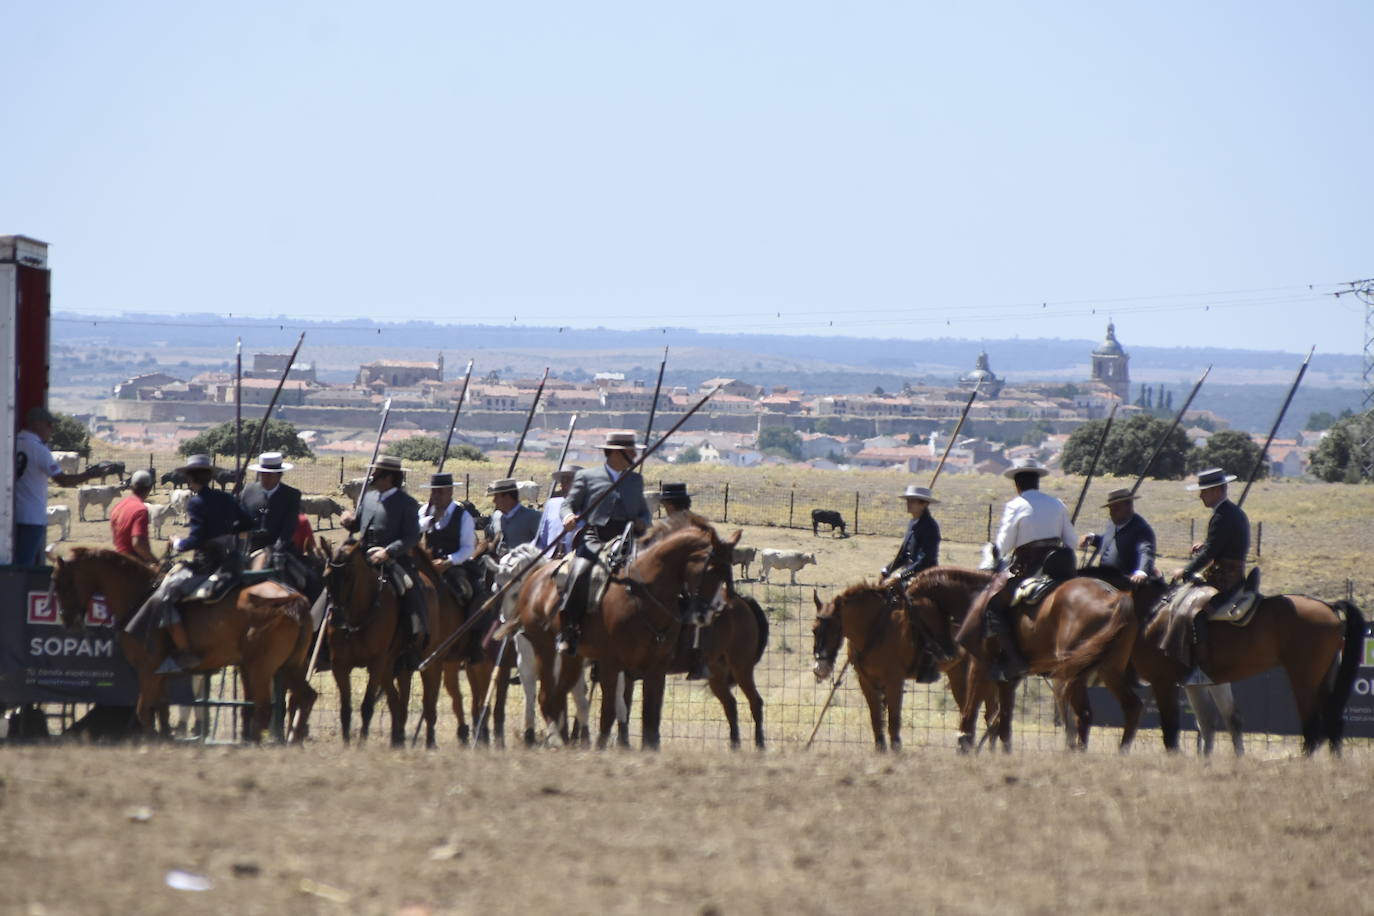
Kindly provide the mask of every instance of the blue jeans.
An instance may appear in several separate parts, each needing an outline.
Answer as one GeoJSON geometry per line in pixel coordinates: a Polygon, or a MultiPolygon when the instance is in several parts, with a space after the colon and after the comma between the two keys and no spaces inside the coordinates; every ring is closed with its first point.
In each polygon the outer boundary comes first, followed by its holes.
{"type": "Polygon", "coordinates": [[[35,525],[16,523],[15,528],[14,556],[13,565],[17,566],[32,567],[46,566],[44,551],[46,539],[46,525],[35,525]]]}

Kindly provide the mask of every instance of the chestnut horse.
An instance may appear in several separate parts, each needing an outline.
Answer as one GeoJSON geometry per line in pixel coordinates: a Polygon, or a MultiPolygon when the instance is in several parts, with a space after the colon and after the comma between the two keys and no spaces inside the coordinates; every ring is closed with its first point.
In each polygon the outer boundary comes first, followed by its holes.
{"type": "MultiPolygon", "coordinates": [[[[1329,603],[1303,595],[1276,595],[1263,597],[1250,622],[1243,628],[1220,622],[1208,623],[1204,670],[1215,683],[1227,683],[1255,676],[1282,666],[1292,689],[1302,729],[1304,753],[1310,755],[1327,741],[1333,753],[1339,753],[1344,729],[1343,713],[1360,666],[1366,621],[1358,607],[1346,600],[1329,603]]],[[[1179,730],[1177,690],[1190,671],[1143,636],[1137,639],[1133,662],[1140,676],[1151,684],[1159,704],[1165,747],[1177,751],[1179,730]]],[[[1136,600],[1148,621],[1168,590],[1163,580],[1151,580],[1136,590],[1136,600]]],[[[1109,577],[1112,572],[1093,567],[1082,574],[1109,577]]]]}
{"type": "MultiPolygon", "coordinates": [[[[1124,721],[1121,750],[1127,749],[1135,736],[1143,706],[1130,687],[1127,672],[1137,632],[1132,596],[1096,579],[1075,578],[1059,584],[1036,606],[1020,609],[1016,615],[1017,640],[1030,665],[1030,674],[1045,674],[1054,682],[1055,706],[1068,706],[1076,719],[1067,744],[1072,749],[1085,749],[1092,719],[1087,687],[1097,680],[1109,689],[1121,705],[1124,721]]],[[[962,571],[958,588],[938,593],[922,584],[920,575],[913,580],[908,593],[910,601],[929,600],[945,616],[965,615],[993,575],[985,572],[962,571]]],[[[1017,680],[997,684],[999,713],[994,729],[1006,750],[1010,749],[1011,717],[1017,680]]],[[[965,694],[958,747],[964,752],[973,748],[977,711],[976,690],[965,694]]],[[[985,662],[977,657],[970,664],[969,685],[980,684],[988,679],[985,662]]]]}
{"type": "MultiPolygon", "coordinates": [[[[950,587],[957,593],[939,605],[922,592],[917,603],[895,603],[888,588],[864,582],[852,585],[824,604],[812,590],[817,613],[813,627],[813,672],[819,681],[831,677],[842,641],[848,640],[849,658],[868,706],[876,748],[880,751],[901,746],[901,717],[904,681],[916,678],[917,642],[910,629],[917,625],[919,637],[935,654],[956,704],[962,711],[968,684],[969,656],[961,650],[951,655],[950,624],[940,613],[944,606],[955,607],[963,593],[956,578],[967,571],[937,566],[919,573],[911,582],[922,579],[928,592],[950,587]],[[930,636],[942,629],[946,632],[944,642],[930,636]]],[[[979,684],[978,702],[987,704],[990,716],[996,709],[997,692],[988,681],[979,684]]]]}
{"type": "MultiPolygon", "coordinates": [[[[334,609],[329,625],[331,668],[339,693],[341,732],[346,745],[351,740],[351,673],[354,668],[366,668],[368,677],[362,700],[360,740],[366,740],[378,693],[385,693],[391,720],[391,746],[404,747],[412,671],[407,668],[398,671],[397,661],[404,647],[399,629],[400,599],[379,568],[371,566],[359,541],[348,541],[331,553],[326,572],[326,586],[334,609]]],[[[438,692],[441,674],[440,666],[432,665],[421,674],[427,747],[434,747],[438,692]]],[[[439,609],[434,586],[423,576],[412,586],[424,590],[428,633],[426,651],[432,651],[444,634],[440,632],[439,609]]]]}
{"type": "MultiPolygon", "coordinates": [[[[272,679],[280,670],[289,693],[288,720],[293,741],[302,741],[307,735],[310,712],[317,695],[305,677],[311,630],[309,608],[303,596],[272,581],[236,589],[217,603],[195,605],[183,615],[191,650],[203,658],[196,671],[207,673],[230,665],[240,665],[245,697],[253,706],[252,714],[244,717],[244,739],[255,743],[272,718],[272,679]]],[[[59,602],[64,624],[71,628],[82,621],[93,595],[102,594],[113,617],[123,653],[137,673],[139,684],[137,714],[146,734],[153,734],[153,711],[166,706],[163,696],[164,678],[154,672],[170,651],[169,642],[160,631],[152,630],[146,640],[122,629],[155,587],[156,570],[135,559],[111,550],[74,548],[66,560],[54,560],[53,590],[59,602]]]]}
{"type": "MultiPolygon", "coordinates": [[[[588,611],[578,654],[598,663],[602,701],[598,746],[606,746],[614,719],[618,691],[603,686],[616,683],[621,673],[642,679],[642,745],[647,749],[658,748],[666,676],[674,667],[684,623],[681,603],[685,593],[688,613],[695,615],[723,609],[732,597],[731,560],[740,532],[722,540],[705,520],[688,512],[658,523],[642,541],[647,546],[609,583],[598,609],[588,611]]],[[[553,576],[558,564],[550,564],[533,571],[521,586],[517,617],[497,632],[501,638],[522,626],[539,659],[541,709],[553,729],[563,721],[567,695],[581,674],[581,665],[561,665],[556,677],[554,640],[559,627],[557,589],[553,576]]]]}
{"type": "MultiPolygon", "coordinates": [[[[450,646],[440,663],[443,686],[449,695],[453,711],[458,723],[457,738],[460,743],[468,743],[471,732],[465,720],[463,696],[459,680],[459,669],[465,669],[470,690],[472,719],[476,726],[494,669],[493,663],[481,650],[481,641],[487,625],[479,622],[450,646]]],[[[436,645],[467,620],[480,606],[485,597],[477,593],[465,605],[444,580],[440,571],[435,568],[428,552],[418,546],[411,552],[418,571],[436,592],[438,604],[438,630],[431,629],[431,645],[436,645]]],[[[474,739],[485,743],[488,739],[488,730],[483,725],[474,739]]],[[[429,715],[430,701],[426,700],[426,722],[429,715]]],[[[427,684],[422,673],[422,689],[428,689],[427,684]]],[[[437,695],[433,702],[437,706],[437,695]]]]}

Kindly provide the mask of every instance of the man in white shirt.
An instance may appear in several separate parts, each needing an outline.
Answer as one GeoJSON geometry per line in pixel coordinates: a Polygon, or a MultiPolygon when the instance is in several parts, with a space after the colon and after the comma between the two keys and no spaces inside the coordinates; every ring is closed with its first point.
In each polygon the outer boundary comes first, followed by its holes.
{"type": "Polygon", "coordinates": [[[561,510],[575,474],[582,467],[574,466],[570,468],[557,470],[553,474],[553,494],[544,504],[537,536],[535,540],[535,546],[541,549],[548,547],[552,542],[561,538],[563,542],[553,550],[553,557],[562,557],[573,550],[573,543],[577,530],[565,531],[561,510]]]}
{"type": "Polygon", "coordinates": [[[463,505],[453,500],[453,480],[451,472],[434,473],[426,488],[430,490],[430,500],[420,508],[419,523],[428,550],[436,567],[464,603],[472,597],[472,586],[464,566],[474,553],[476,543],[474,519],[463,505]]]}
{"type": "Polygon", "coordinates": [[[82,473],[64,474],[46,444],[52,433],[53,417],[44,407],[34,406],[27,411],[25,428],[16,436],[14,511],[15,524],[13,565],[37,568],[44,554],[47,522],[47,486],[50,478],[58,487],[75,487],[101,474],[101,465],[93,465],[82,473]]]}
{"type": "Polygon", "coordinates": [[[1018,462],[1003,474],[1014,482],[1018,495],[1006,504],[995,542],[1000,562],[999,570],[971,608],[959,631],[957,642],[976,655],[982,655],[983,635],[995,641],[996,647],[990,670],[992,677],[1001,682],[1026,676],[1029,666],[1015,641],[1016,624],[1015,609],[1010,607],[1010,597],[1024,578],[1042,571],[1056,579],[1070,578],[1075,574],[1073,548],[1077,541],[1067,509],[1061,500],[1039,491],[1040,480],[1049,470],[1030,458],[1018,462]]]}

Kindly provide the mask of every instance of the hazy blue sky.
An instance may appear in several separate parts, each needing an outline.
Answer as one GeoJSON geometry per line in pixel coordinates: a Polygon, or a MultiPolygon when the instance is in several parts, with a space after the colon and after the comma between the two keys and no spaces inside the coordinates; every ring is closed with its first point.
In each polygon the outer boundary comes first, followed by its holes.
{"type": "Polygon", "coordinates": [[[1328,295],[1339,283],[1374,276],[1374,129],[1368,37],[1374,30],[1374,3],[1356,2],[929,3],[919,2],[406,2],[136,3],[49,1],[7,5],[0,28],[0,85],[5,86],[0,172],[0,228],[52,242],[56,308],[72,310],[280,314],[635,327],[660,326],[843,333],[881,336],[1098,337],[1109,313],[1127,344],[1188,343],[1355,353],[1362,344],[1362,306],[1328,295]]]}

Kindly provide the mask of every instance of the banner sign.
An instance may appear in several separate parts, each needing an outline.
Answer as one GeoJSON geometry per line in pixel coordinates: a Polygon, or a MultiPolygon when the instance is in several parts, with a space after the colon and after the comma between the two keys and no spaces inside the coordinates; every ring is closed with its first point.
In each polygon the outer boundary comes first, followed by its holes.
{"type": "MultiPolygon", "coordinates": [[[[0,566],[0,704],[11,706],[32,703],[72,702],[132,706],[137,701],[137,676],[122,654],[112,615],[102,596],[95,596],[85,611],[85,629],[65,629],[55,601],[49,602],[49,570],[0,566]]],[[[168,693],[172,703],[190,700],[187,677],[168,679],[168,693]]]]}

